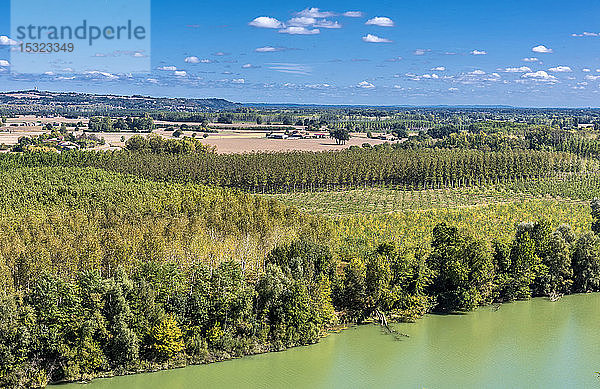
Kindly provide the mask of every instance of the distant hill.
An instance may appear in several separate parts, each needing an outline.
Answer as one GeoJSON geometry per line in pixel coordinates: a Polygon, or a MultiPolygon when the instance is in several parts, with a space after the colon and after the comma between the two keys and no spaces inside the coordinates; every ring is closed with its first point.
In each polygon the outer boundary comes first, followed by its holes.
{"type": "Polygon", "coordinates": [[[0,93],[0,108],[2,112],[16,114],[43,114],[80,115],[127,114],[132,115],[150,112],[166,111],[175,112],[208,112],[232,110],[243,106],[223,99],[212,98],[206,99],[171,98],[162,98],[136,95],[130,96],[108,95],[102,95],[68,92],[54,92],[30,90],[26,91],[4,92],[0,93]]]}

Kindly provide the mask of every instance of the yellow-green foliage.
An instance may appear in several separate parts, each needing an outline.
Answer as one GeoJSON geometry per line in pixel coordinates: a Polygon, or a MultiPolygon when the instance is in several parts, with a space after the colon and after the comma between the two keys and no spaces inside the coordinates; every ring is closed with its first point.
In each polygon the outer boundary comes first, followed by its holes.
{"type": "Polygon", "coordinates": [[[169,360],[184,350],[184,343],[182,339],[182,332],[174,317],[170,316],[166,316],[165,318],[151,328],[149,335],[151,339],[151,344],[152,352],[158,360],[169,360]]]}
{"type": "Polygon", "coordinates": [[[50,271],[68,280],[81,271],[93,269],[110,278],[118,267],[130,272],[146,261],[157,260],[188,268],[198,263],[207,263],[213,266],[233,258],[240,263],[246,273],[257,275],[261,272],[264,256],[277,245],[300,237],[319,239],[329,237],[331,224],[316,217],[302,215],[299,211],[276,202],[233,190],[205,187],[200,185],[157,183],[91,168],[80,169],[54,168],[23,168],[0,173],[0,283],[8,291],[15,282],[20,287],[25,287],[43,271],[50,271]]]}
{"type": "Polygon", "coordinates": [[[550,199],[540,199],[520,202],[492,204],[478,207],[469,207],[450,209],[441,208],[421,211],[403,211],[386,214],[344,216],[335,219],[340,241],[344,243],[339,247],[339,253],[344,257],[348,258],[371,251],[381,243],[394,242],[400,247],[415,249],[427,247],[430,241],[433,229],[439,222],[445,222],[489,240],[508,238],[514,234],[518,223],[546,219],[555,227],[561,224],[570,224],[577,233],[590,228],[591,220],[589,205],[579,202],[566,202],[550,199]]]}

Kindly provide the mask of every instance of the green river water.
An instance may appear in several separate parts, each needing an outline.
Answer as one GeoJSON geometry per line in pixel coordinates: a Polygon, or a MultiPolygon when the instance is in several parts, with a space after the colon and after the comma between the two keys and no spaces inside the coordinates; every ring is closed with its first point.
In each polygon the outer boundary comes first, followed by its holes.
{"type": "Polygon", "coordinates": [[[87,385],[73,384],[60,386],[61,389],[151,389],[220,388],[600,388],[600,380],[595,372],[600,370],[600,294],[566,296],[556,303],[542,298],[502,305],[499,309],[485,307],[464,315],[428,315],[416,323],[395,325],[398,330],[411,336],[398,341],[374,325],[359,326],[329,336],[315,345],[206,365],[139,375],[96,380],[87,385]]]}

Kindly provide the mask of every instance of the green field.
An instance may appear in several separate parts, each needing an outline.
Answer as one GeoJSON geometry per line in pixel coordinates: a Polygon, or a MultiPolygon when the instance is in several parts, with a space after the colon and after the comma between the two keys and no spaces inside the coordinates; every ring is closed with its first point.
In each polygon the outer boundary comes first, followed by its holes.
{"type": "Polygon", "coordinates": [[[600,197],[600,182],[597,175],[579,175],[560,179],[542,179],[477,187],[434,189],[409,191],[378,187],[340,191],[327,191],[284,193],[269,195],[268,196],[306,212],[328,216],[369,215],[414,210],[452,209],[470,207],[479,207],[494,204],[502,204],[549,200],[553,200],[559,203],[580,204],[588,204],[592,198],[600,197]]]}

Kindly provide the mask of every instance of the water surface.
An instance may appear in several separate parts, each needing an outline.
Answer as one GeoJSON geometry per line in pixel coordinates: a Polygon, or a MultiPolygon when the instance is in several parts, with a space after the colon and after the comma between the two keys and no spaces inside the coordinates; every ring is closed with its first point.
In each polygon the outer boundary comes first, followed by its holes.
{"type": "Polygon", "coordinates": [[[415,323],[397,325],[396,329],[411,336],[398,342],[374,325],[359,326],[325,338],[319,344],[213,364],[139,375],[97,380],[88,385],[64,385],[63,389],[143,389],[224,388],[600,388],[600,381],[594,371],[600,370],[600,294],[566,296],[556,303],[541,298],[528,301],[504,304],[497,310],[485,307],[464,315],[429,315],[415,323]]]}

